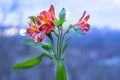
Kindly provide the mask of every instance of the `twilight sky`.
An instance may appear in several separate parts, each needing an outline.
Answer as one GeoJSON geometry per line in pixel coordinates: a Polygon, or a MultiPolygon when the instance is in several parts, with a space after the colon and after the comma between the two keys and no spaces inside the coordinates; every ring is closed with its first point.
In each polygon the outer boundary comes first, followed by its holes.
{"type": "Polygon", "coordinates": [[[27,17],[33,15],[38,15],[40,11],[44,10],[48,10],[50,5],[53,4],[55,8],[57,17],[62,7],[66,7],[65,8],[67,12],[67,21],[69,21],[65,24],[74,23],[72,24],[76,23],[81,16],[83,11],[86,10],[88,15],[89,13],[91,16],[89,23],[94,26],[97,26],[98,28],[102,28],[106,26],[110,26],[111,29],[115,29],[120,31],[120,0],[0,0],[0,24],[5,25],[15,25],[13,26],[21,25],[26,27],[28,22],[28,21],[27,17]]]}

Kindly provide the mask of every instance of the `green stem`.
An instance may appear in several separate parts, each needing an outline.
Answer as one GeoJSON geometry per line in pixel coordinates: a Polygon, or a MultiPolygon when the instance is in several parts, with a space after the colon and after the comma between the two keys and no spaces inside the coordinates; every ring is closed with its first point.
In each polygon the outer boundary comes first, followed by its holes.
{"type": "Polygon", "coordinates": [[[50,32],[49,36],[48,36],[51,42],[52,47],[53,45],[52,51],[53,49],[53,53],[55,60],[57,58],[55,49],[54,48],[54,41],[52,37],[52,34],[50,32]]]}
{"type": "Polygon", "coordinates": [[[62,55],[62,51],[63,41],[64,40],[63,37],[63,31],[62,26],[59,26],[58,31],[57,44],[57,56],[58,60],[60,60],[62,55]]]}
{"type": "Polygon", "coordinates": [[[59,49],[60,53],[59,56],[61,60],[62,52],[63,40],[63,29],[61,27],[60,38],[60,51],[59,49]]]}
{"type": "Polygon", "coordinates": [[[64,63],[61,58],[62,56],[62,49],[64,41],[65,34],[63,34],[63,31],[62,26],[58,26],[61,28],[58,28],[58,32],[57,41],[57,53],[56,66],[56,80],[67,80],[66,70],[64,64],[64,63]]]}
{"type": "Polygon", "coordinates": [[[59,49],[60,37],[60,30],[58,30],[58,34],[57,41],[57,59],[59,59],[59,49]]]}
{"type": "Polygon", "coordinates": [[[57,60],[59,61],[56,61],[56,80],[67,80],[67,76],[65,67],[64,62],[60,60],[61,61],[57,60]]]}

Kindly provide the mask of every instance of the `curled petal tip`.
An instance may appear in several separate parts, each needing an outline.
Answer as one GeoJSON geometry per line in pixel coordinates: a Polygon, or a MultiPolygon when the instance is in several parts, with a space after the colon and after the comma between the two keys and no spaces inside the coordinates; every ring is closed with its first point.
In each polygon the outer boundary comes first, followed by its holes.
{"type": "Polygon", "coordinates": [[[86,15],[86,11],[84,11],[82,16],[79,21],[74,25],[77,26],[83,31],[88,31],[90,28],[90,24],[87,23],[88,19],[89,21],[90,15],[84,16],[86,15]]]}
{"type": "Polygon", "coordinates": [[[86,10],[84,10],[83,14],[86,14],[86,10]]]}
{"type": "Polygon", "coordinates": [[[82,16],[79,21],[81,21],[84,17],[86,13],[86,11],[84,11],[82,16]]]}
{"type": "Polygon", "coordinates": [[[54,12],[54,7],[55,6],[51,5],[49,11],[50,12],[54,12]]]}
{"type": "Polygon", "coordinates": [[[90,16],[91,15],[87,15],[85,18],[86,22],[89,20],[90,16]]]}
{"type": "Polygon", "coordinates": [[[54,7],[52,3],[51,6],[52,7],[54,7]]]}
{"type": "Polygon", "coordinates": [[[54,7],[55,6],[51,5],[49,10],[47,11],[50,13],[53,20],[56,20],[54,7]]]}

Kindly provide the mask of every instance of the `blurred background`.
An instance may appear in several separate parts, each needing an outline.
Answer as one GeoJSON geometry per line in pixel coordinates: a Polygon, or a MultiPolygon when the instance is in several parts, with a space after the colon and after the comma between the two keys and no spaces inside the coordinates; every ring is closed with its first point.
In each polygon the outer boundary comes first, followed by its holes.
{"type": "MultiPolygon", "coordinates": [[[[64,57],[65,57],[65,63],[67,70],[68,76],[68,80],[120,80],[120,26],[120,1],[118,0],[85,0],[31,0],[0,0],[0,80],[55,80],[55,69],[53,61],[50,61],[46,59],[43,59],[43,61],[40,65],[30,69],[22,70],[12,70],[11,67],[15,64],[31,58],[40,55],[41,51],[42,51],[40,48],[31,46],[26,44],[23,44],[22,41],[27,38],[28,38],[28,36],[23,34],[23,33],[28,26],[28,16],[37,15],[38,15],[40,11],[44,10],[48,10],[51,4],[53,4],[54,5],[57,17],[58,17],[58,14],[64,6],[67,12],[67,21],[64,25],[67,29],[67,25],[71,23],[73,24],[76,23],[81,16],[84,10],[86,10],[89,15],[90,13],[91,17],[89,23],[91,24],[91,28],[89,32],[85,35],[78,35],[76,34],[72,40],[68,48],[64,57]]],[[[70,36],[73,32],[71,30],[71,32],[70,36]]]]}

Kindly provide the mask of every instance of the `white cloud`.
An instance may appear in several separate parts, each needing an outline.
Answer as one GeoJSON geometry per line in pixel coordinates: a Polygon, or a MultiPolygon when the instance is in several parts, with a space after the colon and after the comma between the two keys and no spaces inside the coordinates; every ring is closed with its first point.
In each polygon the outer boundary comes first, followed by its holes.
{"type": "Polygon", "coordinates": [[[2,22],[3,14],[1,8],[0,9],[0,22],[2,22]]]}
{"type": "Polygon", "coordinates": [[[14,26],[19,24],[19,17],[20,17],[17,13],[13,12],[8,14],[7,13],[5,21],[2,23],[5,25],[14,25],[14,26]]]}

